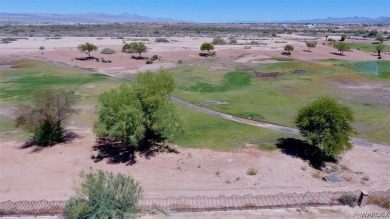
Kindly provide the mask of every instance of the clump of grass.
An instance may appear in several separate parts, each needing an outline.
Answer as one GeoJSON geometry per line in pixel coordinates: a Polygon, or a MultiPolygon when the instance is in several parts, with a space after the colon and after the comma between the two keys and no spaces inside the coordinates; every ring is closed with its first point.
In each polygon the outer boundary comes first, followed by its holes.
{"type": "Polygon", "coordinates": [[[226,180],[225,182],[226,184],[230,184],[233,183],[229,180],[226,180]]]}
{"type": "Polygon", "coordinates": [[[390,210],[390,197],[370,197],[369,195],[367,203],[370,204],[377,205],[388,210],[390,210]]]}
{"type": "Polygon", "coordinates": [[[363,181],[369,181],[371,179],[367,176],[365,176],[361,178],[363,181]]]}
{"type": "Polygon", "coordinates": [[[238,113],[237,116],[243,118],[255,121],[260,121],[260,122],[265,120],[264,116],[258,113],[250,112],[240,112],[242,113],[238,113]]]}
{"type": "Polygon", "coordinates": [[[301,169],[301,170],[306,171],[307,169],[307,167],[306,166],[302,166],[301,169]]]}
{"type": "Polygon", "coordinates": [[[348,194],[344,194],[346,195],[342,195],[339,199],[339,202],[345,205],[347,205],[351,207],[353,207],[357,206],[358,202],[358,200],[356,196],[348,194]]]}
{"type": "Polygon", "coordinates": [[[220,171],[217,171],[213,174],[218,177],[222,174],[221,173],[220,171]]]}
{"type": "Polygon", "coordinates": [[[114,49],[110,48],[106,48],[102,49],[100,53],[103,54],[115,54],[116,52],[114,49]]]}
{"type": "Polygon", "coordinates": [[[312,174],[312,175],[314,178],[323,179],[323,173],[321,171],[317,171],[313,173],[312,174]]]}
{"type": "Polygon", "coordinates": [[[343,171],[347,171],[350,169],[348,167],[344,165],[340,165],[341,170],[343,171]]]}
{"type": "Polygon", "coordinates": [[[250,168],[247,170],[247,175],[254,176],[252,175],[257,175],[258,171],[258,169],[250,168]]]}
{"type": "Polygon", "coordinates": [[[235,180],[235,182],[237,182],[242,179],[239,177],[238,176],[235,180]]]}

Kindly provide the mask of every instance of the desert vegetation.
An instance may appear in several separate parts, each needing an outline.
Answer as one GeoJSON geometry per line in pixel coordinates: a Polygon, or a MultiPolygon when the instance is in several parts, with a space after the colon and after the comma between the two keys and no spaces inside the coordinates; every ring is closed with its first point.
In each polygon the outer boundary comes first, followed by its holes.
{"type": "Polygon", "coordinates": [[[91,43],[87,42],[83,44],[81,44],[77,47],[79,51],[88,55],[88,58],[91,58],[91,52],[93,51],[97,51],[98,47],[91,43]]]}
{"type": "Polygon", "coordinates": [[[124,44],[122,48],[122,52],[127,53],[137,53],[139,54],[138,58],[142,58],[141,54],[146,52],[147,50],[147,46],[142,42],[131,42],[133,43],[128,43],[124,44]]]}

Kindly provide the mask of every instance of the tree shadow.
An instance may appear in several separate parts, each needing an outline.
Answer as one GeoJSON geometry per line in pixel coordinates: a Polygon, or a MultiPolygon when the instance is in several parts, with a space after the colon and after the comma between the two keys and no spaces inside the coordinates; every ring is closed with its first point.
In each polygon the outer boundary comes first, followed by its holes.
{"type": "MultiPolygon", "coordinates": [[[[32,153],[38,152],[46,148],[54,146],[56,144],[44,146],[39,145],[32,139],[28,139],[27,141],[22,144],[19,148],[20,149],[24,149],[33,148],[32,153]]],[[[80,135],[72,131],[66,130],[65,130],[62,135],[62,137],[61,141],[60,141],[55,144],[65,143],[63,144],[68,144],[72,142],[74,140],[80,138],[80,135]]]]}
{"type": "Polygon", "coordinates": [[[153,141],[149,141],[143,144],[137,149],[132,145],[127,143],[123,143],[116,141],[114,141],[108,138],[101,138],[93,148],[93,150],[99,153],[91,158],[96,162],[99,162],[107,158],[107,164],[115,164],[124,163],[127,165],[132,165],[136,163],[136,154],[138,153],[139,156],[148,159],[155,156],[160,153],[174,153],[176,154],[181,153],[176,149],[171,147],[163,143],[157,143],[153,141]]]}
{"type": "Polygon", "coordinates": [[[346,55],[334,52],[331,52],[329,53],[335,55],[340,56],[344,56],[346,55]]]}
{"type": "Polygon", "coordinates": [[[302,51],[306,52],[310,52],[311,53],[313,51],[305,49],[302,51]]]}
{"type": "Polygon", "coordinates": [[[320,168],[324,167],[326,162],[336,162],[337,160],[333,157],[326,154],[319,148],[310,144],[306,141],[300,140],[301,139],[289,138],[279,138],[277,143],[276,146],[281,149],[282,152],[288,155],[301,158],[301,159],[309,162],[311,166],[317,169],[322,169],[320,168]]]}
{"type": "Polygon", "coordinates": [[[291,55],[291,53],[287,52],[282,52],[281,55],[288,56],[290,57],[291,55]]]}

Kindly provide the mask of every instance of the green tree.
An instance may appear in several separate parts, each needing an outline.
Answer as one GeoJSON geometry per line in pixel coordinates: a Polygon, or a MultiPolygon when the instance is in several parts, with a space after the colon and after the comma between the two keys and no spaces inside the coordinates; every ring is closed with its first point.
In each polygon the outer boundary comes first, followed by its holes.
{"type": "Polygon", "coordinates": [[[333,46],[335,48],[340,52],[340,55],[343,55],[343,52],[348,51],[350,50],[350,46],[347,43],[343,42],[337,42],[339,43],[334,43],[333,46]]]}
{"type": "Polygon", "coordinates": [[[344,34],[342,34],[341,37],[340,41],[345,41],[345,40],[347,36],[344,34]]]}
{"type": "Polygon", "coordinates": [[[211,43],[206,42],[204,43],[200,46],[200,50],[203,52],[205,51],[211,56],[215,55],[214,52],[214,45],[211,43]]]}
{"type": "Polygon", "coordinates": [[[378,54],[378,56],[381,56],[381,52],[385,49],[385,45],[381,44],[378,44],[375,48],[378,54]]]}
{"type": "Polygon", "coordinates": [[[310,51],[310,48],[313,48],[317,46],[317,41],[306,41],[306,46],[308,47],[308,51],[310,51]]]}
{"type": "Polygon", "coordinates": [[[82,181],[80,186],[76,188],[76,195],[70,198],[66,203],[64,211],[66,218],[71,219],[104,218],[116,218],[120,219],[135,218],[137,213],[139,212],[138,206],[138,202],[142,195],[143,191],[141,186],[130,176],[119,173],[115,174],[99,170],[96,172],[90,172],[86,174],[82,171],[80,175],[82,181]]]}
{"type": "Polygon", "coordinates": [[[141,54],[146,52],[147,50],[147,46],[142,42],[131,42],[133,43],[128,43],[124,44],[122,48],[122,52],[129,53],[138,53],[140,58],[141,56],[141,54]]]}
{"type": "Polygon", "coordinates": [[[80,44],[78,47],[78,49],[79,51],[87,54],[89,58],[91,57],[90,53],[93,51],[95,51],[99,48],[98,47],[91,43],[87,42],[84,44],[80,44]]]}
{"type": "Polygon", "coordinates": [[[136,83],[131,87],[124,85],[103,94],[99,97],[98,114],[98,119],[95,125],[94,129],[98,137],[107,136],[111,138],[136,147],[146,145],[151,141],[160,141],[174,131],[180,129],[180,121],[176,112],[174,104],[169,100],[168,95],[175,89],[175,82],[173,76],[164,70],[156,74],[148,72],[138,75],[136,83]]]}
{"type": "Polygon", "coordinates": [[[288,52],[289,54],[290,56],[291,54],[291,52],[294,51],[294,47],[292,45],[288,44],[286,46],[285,44],[284,50],[288,52]]]}
{"type": "Polygon", "coordinates": [[[74,108],[76,101],[74,92],[68,92],[52,89],[45,89],[34,92],[31,105],[22,104],[17,107],[16,114],[16,125],[21,127],[25,130],[33,133],[33,140],[35,144],[42,146],[50,146],[62,141],[64,129],[63,125],[72,114],[76,112],[74,108]]]}
{"type": "Polygon", "coordinates": [[[383,36],[377,36],[376,39],[378,41],[381,43],[383,43],[385,39],[383,36]]]}
{"type": "Polygon", "coordinates": [[[300,109],[296,118],[295,119],[295,123],[301,134],[310,141],[312,145],[319,147],[327,154],[334,156],[352,148],[352,144],[349,142],[349,138],[355,131],[352,125],[354,118],[353,113],[350,108],[341,104],[337,103],[337,101],[331,98],[323,97],[300,109]]]}

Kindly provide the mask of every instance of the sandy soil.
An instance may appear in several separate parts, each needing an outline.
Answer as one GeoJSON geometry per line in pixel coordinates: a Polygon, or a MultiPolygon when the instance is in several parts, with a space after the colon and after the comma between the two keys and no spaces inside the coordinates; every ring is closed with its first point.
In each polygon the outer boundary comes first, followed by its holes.
{"type": "Polygon", "coordinates": [[[64,200],[73,194],[72,189],[80,171],[91,168],[100,169],[129,174],[141,183],[145,191],[145,197],[165,197],[194,196],[203,195],[212,197],[222,195],[269,194],[303,192],[351,190],[390,190],[388,168],[390,164],[389,153],[379,151],[375,152],[367,149],[357,148],[345,154],[341,163],[351,170],[339,173],[341,177],[347,179],[340,183],[329,183],[312,176],[316,171],[309,167],[307,163],[298,158],[294,158],[280,152],[265,152],[250,148],[234,152],[221,152],[204,149],[192,149],[176,148],[180,153],[160,153],[148,158],[144,156],[137,155],[135,164],[127,166],[126,163],[108,164],[108,158],[96,163],[89,156],[98,153],[92,149],[96,142],[90,130],[81,129],[73,131],[80,134],[80,137],[67,144],[63,144],[37,151],[32,148],[20,149],[21,142],[3,142],[0,147],[0,201],[11,200],[64,200]],[[258,174],[253,177],[246,174],[247,169],[252,168],[258,169],[258,174]],[[369,182],[361,179],[365,176],[369,177],[369,182]]]}

